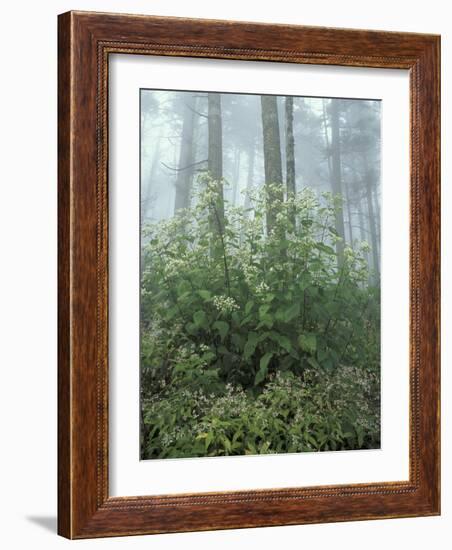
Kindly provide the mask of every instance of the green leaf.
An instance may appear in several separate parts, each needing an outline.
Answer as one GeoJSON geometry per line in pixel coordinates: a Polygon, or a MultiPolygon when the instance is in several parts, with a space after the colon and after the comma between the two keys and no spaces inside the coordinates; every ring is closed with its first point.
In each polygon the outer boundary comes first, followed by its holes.
{"type": "Polygon", "coordinates": [[[198,292],[199,296],[205,300],[205,301],[209,301],[211,299],[212,295],[210,291],[206,290],[199,290],[198,292]]]}
{"type": "Polygon", "coordinates": [[[333,361],[329,358],[327,359],[325,359],[322,363],[322,367],[323,367],[327,370],[331,371],[332,370],[334,365],[333,361]]]}
{"type": "Polygon", "coordinates": [[[216,354],[210,351],[209,352],[205,352],[201,357],[203,361],[209,363],[214,359],[216,358],[216,354]]]}
{"type": "Polygon", "coordinates": [[[195,438],[199,440],[202,439],[204,439],[205,445],[205,451],[207,451],[213,439],[214,435],[212,432],[205,432],[200,434],[195,438]]]}
{"type": "Polygon", "coordinates": [[[189,334],[193,336],[197,335],[198,331],[198,328],[196,324],[194,323],[188,322],[185,326],[186,329],[189,334]]]}
{"type": "Polygon", "coordinates": [[[254,332],[250,332],[244,349],[244,356],[245,360],[250,358],[254,353],[259,340],[259,336],[258,334],[254,332]]]}
{"type": "Polygon", "coordinates": [[[317,369],[321,369],[321,367],[320,365],[315,358],[311,357],[310,356],[307,360],[307,361],[313,368],[317,369]]]}
{"type": "Polygon", "coordinates": [[[284,349],[289,353],[291,352],[292,348],[292,344],[290,340],[287,336],[276,333],[274,333],[274,338],[283,349],[284,349]]]}
{"type": "Polygon", "coordinates": [[[284,312],[284,321],[289,322],[300,314],[300,304],[297,302],[288,307],[284,312]]]}
{"type": "Polygon", "coordinates": [[[236,348],[240,351],[243,351],[244,344],[245,342],[244,338],[241,334],[234,332],[232,333],[231,334],[231,341],[233,345],[236,348]]]}
{"type": "Polygon", "coordinates": [[[259,316],[260,320],[264,320],[266,317],[266,315],[269,310],[271,306],[269,304],[265,304],[265,305],[260,306],[259,311],[259,316]]]}
{"type": "Polygon", "coordinates": [[[335,250],[331,247],[321,242],[317,242],[319,243],[316,243],[316,248],[321,251],[322,251],[330,255],[334,255],[336,254],[335,250]]]}
{"type": "Polygon", "coordinates": [[[227,322],[223,321],[217,321],[213,324],[213,328],[217,329],[220,335],[221,341],[223,342],[229,330],[229,325],[227,322]]]}
{"type": "Polygon", "coordinates": [[[231,446],[231,442],[225,435],[221,435],[223,436],[220,436],[220,441],[222,442],[224,447],[227,452],[231,452],[232,448],[231,446]]]}
{"type": "Polygon", "coordinates": [[[305,435],[306,440],[312,445],[316,448],[318,448],[318,443],[314,437],[311,434],[307,433],[305,435]]]}
{"type": "Polygon", "coordinates": [[[328,351],[324,349],[318,349],[317,354],[317,358],[320,363],[322,363],[322,362],[330,357],[330,355],[328,351]]]}
{"type": "Polygon", "coordinates": [[[177,293],[180,297],[181,296],[190,291],[190,286],[188,282],[186,281],[181,281],[177,286],[177,293]]]}
{"type": "Polygon", "coordinates": [[[254,305],[254,302],[252,301],[248,301],[245,307],[245,316],[249,315],[254,305]]]}
{"type": "Polygon", "coordinates": [[[299,336],[298,341],[301,349],[306,352],[311,354],[315,354],[317,347],[317,339],[315,334],[305,333],[299,336]]]}
{"type": "Polygon", "coordinates": [[[358,446],[361,448],[364,442],[364,432],[361,426],[357,426],[356,429],[357,436],[358,442],[358,446]]]}
{"type": "Polygon", "coordinates": [[[199,310],[195,312],[193,316],[193,320],[196,326],[200,328],[206,328],[208,323],[207,322],[207,318],[206,314],[203,310],[199,310]]]}
{"type": "Polygon", "coordinates": [[[265,315],[261,320],[259,324],[257,325],[256,329],[259,329],[263,327],[270,329],[273,327],[274,322],[271,316],[267,315],[265,315]]]}
{"type": "Polygon", "coordinates": [[[174,306],[169,308],[168,308],[164,314],[166,320],[168,321],[170,320],[177,314],[178,310],[176,306],[174,306]]]}
{"type": "Polygon", "coordinates": [[[257,385],[264,380],[267,374],[268,370],[268,366],[271,359],[273,355],[273,352],[268,352],[261,358],[260,363],[260,367],[256,375],[254,384],[257,385]]]}

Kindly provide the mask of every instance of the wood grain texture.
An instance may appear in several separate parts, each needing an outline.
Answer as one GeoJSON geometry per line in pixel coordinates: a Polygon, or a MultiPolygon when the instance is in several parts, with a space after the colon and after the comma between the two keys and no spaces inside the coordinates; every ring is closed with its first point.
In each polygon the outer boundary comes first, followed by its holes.
{"type": "Polygon", "coordinates": [[[439,180],[440,176],[439,141],[439,37],[430,35],[276,25],[80,12],[70,12],[59,16],[59,131],[58,135],[59,237],[59,387],[59,476],[58,530],[63,537],[74,538],[263,526],[439,514],[440,505],[439,376],[439,180]],[[405,482],[182,495],[113,498],[108,496],[108,64],[110,53],[182,56],[407,69],[410,73],[411,131],[410,311],[410,480],[405,482]]]}

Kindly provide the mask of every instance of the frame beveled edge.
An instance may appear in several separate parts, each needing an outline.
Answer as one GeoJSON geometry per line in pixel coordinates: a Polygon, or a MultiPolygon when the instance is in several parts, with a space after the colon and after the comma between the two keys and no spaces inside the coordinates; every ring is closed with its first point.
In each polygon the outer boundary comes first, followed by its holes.
{"type": "Polygon", "coordinates": [[[69,538],[91,537],[401,517],[440,514],[439,415],[439,168],[439,61],[440,37],[433,35],[354,30],[82,12],[68,12],[59,16],[58,107],[59,126],[58,131],[58,278],[59,306],[58,329],[58,533],[69,538]],[[150,54],[410,69],[411,134],[410,313],[410,481],[388,483],[140,497],[108,497],[108,261],[108,56],[112,53],[150,54]]]}

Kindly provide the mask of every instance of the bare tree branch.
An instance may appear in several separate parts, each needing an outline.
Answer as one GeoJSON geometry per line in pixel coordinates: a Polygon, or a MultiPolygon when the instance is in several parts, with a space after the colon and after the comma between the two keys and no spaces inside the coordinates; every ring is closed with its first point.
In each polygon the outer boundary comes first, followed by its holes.
{"type": "Polygon", "coordinates": [[[191,168],[194,166],[207,162],[208,159],[204,159],[190,164],[184,167],[180,168],[172,167],[161,161],[161,164],[168,169],[174,171],[178,172],[184,170],[191,168]]]}

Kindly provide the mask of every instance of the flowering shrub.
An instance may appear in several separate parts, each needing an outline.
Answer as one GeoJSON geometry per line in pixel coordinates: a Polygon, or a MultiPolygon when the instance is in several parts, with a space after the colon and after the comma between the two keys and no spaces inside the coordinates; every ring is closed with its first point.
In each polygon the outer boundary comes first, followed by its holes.
{"type": "Polygon", "coordinates": [[[246,454],[372,448],[379,447],[379,288],[369,284],[369,273],[363,254],[367,244],[346,246],[339,262],[335,248],[339,238],[333,226],[337,203],[329,193],[319,197],[308,188],[285,201],[268,203],[263,192],[252,197],[253,210],[225,205],[220,219],[213,183],[207,177],[201,183],[204,190],[196,196],[193,208],[180,212],[172,219],[148,227],[144,235],[141,313],[142,458],[246,454]],[[274,211],[272,228],[265,226],[268,207],[274,211]]]}

